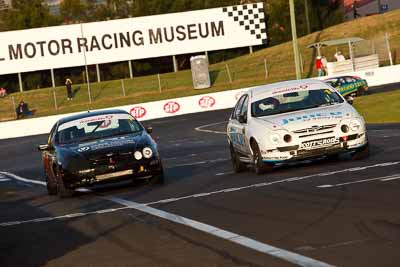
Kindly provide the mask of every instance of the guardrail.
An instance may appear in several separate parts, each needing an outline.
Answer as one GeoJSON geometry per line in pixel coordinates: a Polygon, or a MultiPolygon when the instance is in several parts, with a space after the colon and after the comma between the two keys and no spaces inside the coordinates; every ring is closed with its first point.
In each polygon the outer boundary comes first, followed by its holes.
{"type": "MultiPolygon", "coordinates": [[[[154,119],[208,111],[225,109],[233,107],[239,98],[248,88],[233,90],[215,93],[205,94],[187,97],[172,99],[118,107],[113,107],[124,110],[130,113],[139,120],[144,121],[154,119]]],[[[79,113],[75,113],[58,115],[28,119],[4,122],[0,123],[0,139],[5,139],[36,135],[49,133],[51,128],[57,120],[63,117],[79,113]]],[[[367,80],[369,86],[375,86],[400,82],[400,65],[396,65],[363,71],[346,73],[346,75],[350,75],[359,76],[367,80]]],[[[317,79],[323,80],[333,76],[319,77],[317,79]]]]}

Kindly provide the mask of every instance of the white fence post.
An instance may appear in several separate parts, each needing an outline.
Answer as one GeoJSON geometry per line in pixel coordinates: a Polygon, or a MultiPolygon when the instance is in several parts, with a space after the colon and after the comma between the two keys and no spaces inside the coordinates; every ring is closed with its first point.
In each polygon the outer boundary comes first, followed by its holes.
{"type": "Polygon", "coordinates": [[[387,51],[389,58],[390,62],[390,65],[393,65],[393,60],[391,51],[390,44],[389,34],[386,31],[385,35],[385,39],[386,43],[387,51]]]}
{"type": "Polygon", "coordinates": [[[226,69],[230,83],[232,83],[232,79],[228,64],[226,64],[226,69]]]}
{"type": "Polygon", "coordinates": [[[53,90],[53,96],[54,100],[55,110],[58,110],[57,99],[55,90],[53,90]]]}
{"type": "Polygon", "coordinates": [[[159,72],[157,75],[158,79],[159,90],[160,94],[162,91],[161,80],[159,72]]]}
{"type": "Polygon", "coordinates": [[[124,81],[125,80],[121,79],[121,86],[124,98],[126,95],[125,86],[124,81]]]}
{"type": "Polygon", "coordinates": [[[23,92],[24,88],[23,90],[22,74],[20,73],[18,73],[19,86],[20,92],[23,92]]]}
{"type": "Polygon", "coordinates": [[[264,63],[265,73],[265,77],[267,80],[269,75],[268,70],[267,59],[265,58],[264,59],[264,63]]]}
{"type": "Polygon", "coordinates": [[[52,86],[54,89],[56,87],[55,82],[55,80],[54,69],[52,69],[50,70],[51,74],[52,86]]]}
{"type": "Polygon", "coordinates": [[[11,98],[13,106],[13,112],[15,115],[16,117],[16,108],[15,97],[13,96],[11,96],[11,98]]]}

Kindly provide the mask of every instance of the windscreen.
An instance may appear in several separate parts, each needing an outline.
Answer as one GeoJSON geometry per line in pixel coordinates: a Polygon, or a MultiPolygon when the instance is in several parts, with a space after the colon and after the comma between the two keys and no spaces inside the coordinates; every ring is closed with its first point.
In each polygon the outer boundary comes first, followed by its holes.
{"type": "Polygon", "coordinates": [[[345,101],[334,91],[330,89],[314,89],[312,90],[303,90],[280,94],[272,95],[260,100],[256,101],[252,103],[252,117],[260,117],[284,113],[301,110],[304,110],[323,106],[339,104],[345,101]]]}
{"type": "Polygon", "coordinates": [[[99,139],[105,138],[118,135],[123,135],[137,133],[143,130],[142,126],[131,116],[128,114],[107,114],[105,115],[93,116],[80,119],[64,123],[59,126],[56,139],[59,144],[66,144],[99,139]]]}

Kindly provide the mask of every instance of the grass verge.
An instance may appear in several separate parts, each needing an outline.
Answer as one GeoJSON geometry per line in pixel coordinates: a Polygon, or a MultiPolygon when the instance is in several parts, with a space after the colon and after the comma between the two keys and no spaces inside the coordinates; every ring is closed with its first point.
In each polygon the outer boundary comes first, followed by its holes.
{"type": "Polygon", "coordinates": [[[399,90],[388,92],[375,94],[363,97],[355,98],[354,105],[355,107],[365,119],[367,123],[400,123],[400,88],[399,90]]]}

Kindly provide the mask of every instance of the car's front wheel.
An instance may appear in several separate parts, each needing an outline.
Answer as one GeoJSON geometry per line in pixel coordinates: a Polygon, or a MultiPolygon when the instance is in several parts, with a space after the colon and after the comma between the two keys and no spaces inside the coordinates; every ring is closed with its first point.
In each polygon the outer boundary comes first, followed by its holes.
{"type": "Polygon", "coordinates": [[[70,197],[74,194],[74,190],[71,189],[66,187],[64,182],[59,172],[57,172],[55,176],[57,184],[56,183],[57,189],[57,195],[62,198],[69,197],[70,197]]]}
{"type": "Polygon", "coordinates": [[[46,184],[47,190],[49,195],[56,195],[57,193],[57,186],[53,179],[48,177],[46,174],[45,178],[46,180],[46,184]]]}
{"type": "Polygon", "coordinates": [[[273,168],[273,165],[271,164],[263,163],[261,153],[258,145],[256,141],[254,141],[251,143],[251,147],[253,152],[253,159],[254,167],[256,174],[264,174],[268,172],[271,172],[273,168]]]}
{"type": "Polygon", "coordinates": [[[231,144],[230,147],[231,159],[233,167],[233,169],[235,173],[239,173],[245,170],[246,167],[245,166],[243,162],[241,162],[238,155],[231,144]]]}
{"type": "Polygon", "coordinates": [[[156,175],[153,175],[149,180],[149,182],[151,185],[164,184],[165,177],[164,173],[164,169],[163,168],[162,163],[159,164],[161,164],[160,169],[160,173],[156,175]]]}
{"type": "Polygon", "coordinates": [[[366,144],[366,145],[354,152],[353,156],[352,154],[352,159],[355,160],[359,160],[367,158],[369,155],[369,143],[366,144]]]}

